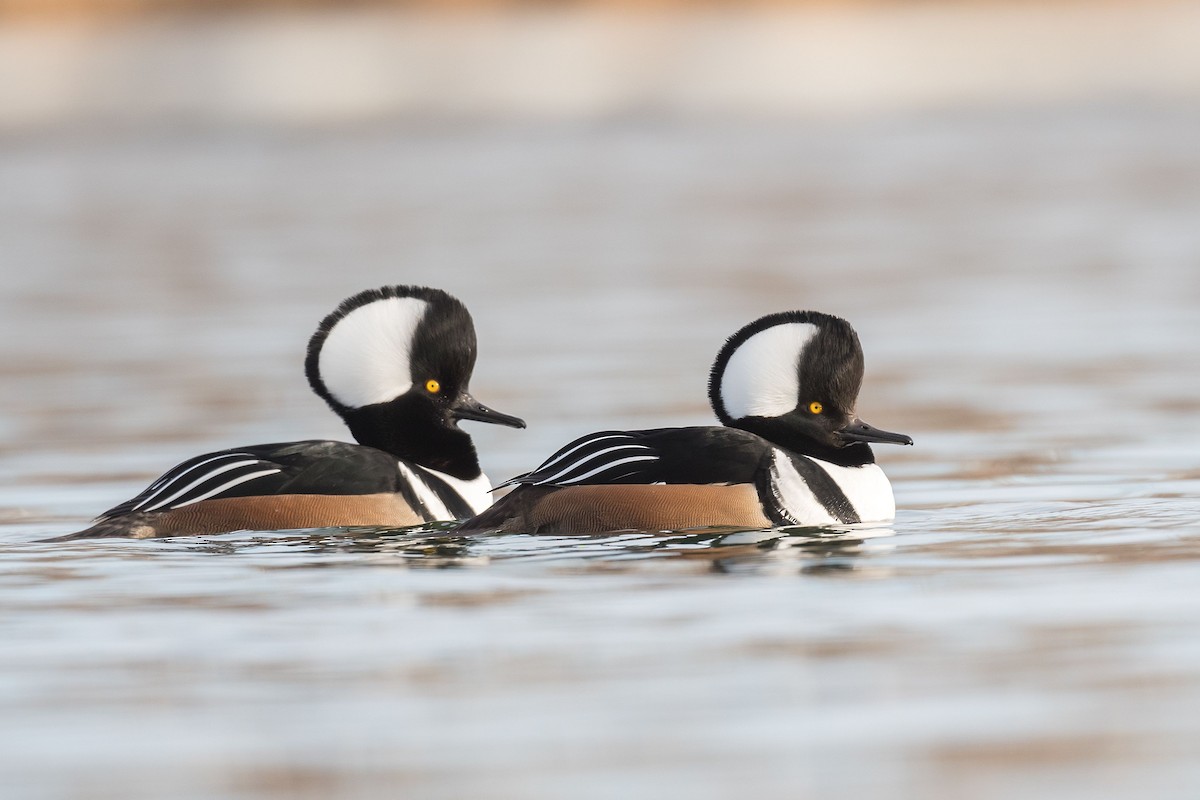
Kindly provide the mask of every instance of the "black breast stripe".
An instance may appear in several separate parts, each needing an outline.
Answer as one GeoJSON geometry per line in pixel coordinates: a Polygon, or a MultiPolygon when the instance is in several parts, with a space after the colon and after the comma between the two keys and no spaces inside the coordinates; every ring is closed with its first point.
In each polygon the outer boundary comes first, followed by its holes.
{"type": "MultiPolygon", "coordinates": [[[[789,459],[817,501],[840,523],[857,523],[862,521],[852,503],[831,476],[808,458],[789,456],[789,459]]],[[[788,515],[771,479],[769,470],[765,476],[767,492],[763,492],[764,487],[760,484],[759,489],[761,497],[770,498],[776,502],[763,504],[769,518],[778,525],[794,525],[799,523],[788,515]]]]}
{"type": "Polygon", "coordinates": [[[834,518],[843,523],[857,523],[861,521],[855,508],[843,491],[827,472],[805,457],[791,458],[792,463],[820,503],[834,518]]]}
{"type": "MultiPolygon", "coordinates": [[[[419,515],[423,522],[435,521],[436,516],[421,499],[415,487],[411,485],[406,474],[401,470],[397,480],[397,490],[403,499],[415,513],[419,515]]],[[[414,478],[420,479],[411,465],[406,464],[414,478]]]]}
{"type": "Polygon", "coordinates": [[[443,479],[415,465],[410,465],[422,481],[436,494],[438,498],[455,519],[463,519],[471,517],[476,513],[458,491],[443,479]]]}
{"type": "Polygon", "coordinates": [[[782,498],[775,484],[770,470],[765,470],[756,482],[756,487],[761,505],[765,516],[769,519],[774,527],[794,525],[798,522],[785,512],[782,498]]]}

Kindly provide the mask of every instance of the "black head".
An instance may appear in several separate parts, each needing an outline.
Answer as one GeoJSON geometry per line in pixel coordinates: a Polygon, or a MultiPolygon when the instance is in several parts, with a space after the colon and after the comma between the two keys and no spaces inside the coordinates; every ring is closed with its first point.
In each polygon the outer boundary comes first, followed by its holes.
{"type": "Polygon", "coordinates": [[[837,317],[813,311],[792,311],[767,315],[740,329],[721,348],[710,374],[709,398],[721,423],[753,432],[787,449],[844,465],[867,464],[874,460],[868,442],[912,443],[909,437],[876,429],[857,418],[856,405],[865,367],[859,338],[848,322],[837,317]]]}
{"type": "Polygon", "coordinates": [[[457,427],[459,419],[470,419],[524,428],[524,421],[483,406],[469,394],[469,383],[476,357],[476,338],[471,316],[462,303],[442,290],[413,286],[388,286],[351,296],[323,320],[309,342],[305,368],[311,386],[346,422],[358,442],[459,477],[470,478],[479,474],[477,459],[468,435],[457,427]]]}

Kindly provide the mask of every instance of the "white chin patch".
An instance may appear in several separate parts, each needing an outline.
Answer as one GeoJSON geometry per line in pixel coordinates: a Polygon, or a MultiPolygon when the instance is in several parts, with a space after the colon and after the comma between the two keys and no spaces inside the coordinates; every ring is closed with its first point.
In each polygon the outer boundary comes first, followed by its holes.
{"type": "Polygon", "coordinates": [[[355,309],[336,322],[328,334],[320,351],[318,369],[322,381],[329,392],[341,404],[353,408],[389,401],[408,391],[412,385],[410,373],[410,350],[414,333],[429,306],[425,301],[411,297],[381,299],[355,309]]]}
{"type": "Polygon", "coordinates": [[[753,335],[737,348],[728,361],[721,377],[720,396],[726,411],[731,418],[738,419],[749,416],[777,416],[790,412],[796,407],[800,391],[798,373],[800,353],[817,332],[817,327],[810,323],[784,323],[767,328],[753,335]]]}

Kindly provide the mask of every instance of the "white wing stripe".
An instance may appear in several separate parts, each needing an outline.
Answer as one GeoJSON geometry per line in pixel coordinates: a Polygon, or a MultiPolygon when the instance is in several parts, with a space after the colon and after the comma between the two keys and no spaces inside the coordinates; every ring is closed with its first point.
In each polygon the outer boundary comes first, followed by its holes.
{"type": "Polygon", "coordinates": [[[263,470],[239,476],[230,481],[199,496],[173,506],[173,508],[181,508],[206,499],[223,492],[233,487],[262,476],[278,473],[283,470],[276,468],[272,469],[263,470]]]}
{"type": "Polygon", "coordinates": [[[624,464],[643,461],[652,461],[657,460],[657,456],[651,455],[644,456],[635,456],[606,463],[582,475],[563,481],[563,484],[577,483],[587,479],[597,474],[624,464]]]}
{"type": "MultiPolygon", "coordinates": [[[[589,454],[579,461],[574,461],[566,465],[550,476],[540,479],[538,483],[552,483],[573,470],[585,467],[599,459],[614,453],[625,451],[650,450],[649,446],[634,444],[624,444],[602,450],[589,454]]],[[[649,457],[652,461],[656,456],[649,457]]],[[[612,463],[624,463],[622,462],[608,462],[612,463]]]]}
{"type": "MultiPolygon", "coordinates": [[[[180,489],[165,499],[143,509],[135,506],[135,510],[154,511],[169,504],[176,499],[203,483],[222,473],[242,467],[258,466],[261,462],[250,460],[252,461],[238,461],[218,467],[209,471],[189,484],[180,489]]],[[[177,485],[178,481],[172,481],[171,486],[177,485]]]]}
{"type": "Polygon", "coordinates": [[[582,448],[586,447],[600,441],[619,438],[629,438],[624,434],[610,434],[588,438],[566,451],[552,458],[538,467],[538,471],[546,470],[552,468],[556,464],[582,448]]]}
{"type": "Polygon", "coordinates": [[[197,462],[178,473],[169,472],[165,474],[152,484],[146,491],[147,497],[133,508],[137,511],[143,506],[158,499],[162,489],[183,479],[189,474],[203,466],[219,460],[233,458],[245,459],[254,457],[244,453],[222,453],[197,462]]]}

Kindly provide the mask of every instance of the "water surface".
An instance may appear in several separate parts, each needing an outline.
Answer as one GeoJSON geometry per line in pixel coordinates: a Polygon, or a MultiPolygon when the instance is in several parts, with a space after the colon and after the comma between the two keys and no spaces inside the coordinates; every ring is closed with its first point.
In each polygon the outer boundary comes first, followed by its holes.
{"type": "Polygon", "coordinates": [[[250,128],[114,130],[7,139],[0,151],[3,349],[0,353],[0,641],[1,772],[10,797],[729,797],[994,797],[1195,796],[1200,733],[1200,547],[1200,114],[1192,109],[1117,105],[1040,111],[978,111],[819,122],[626,119],[596,123],[397,124],[300,132],[250,128]],[[528,468],[571,437],[593,429],[707,423],[706,368],[726,335],[761,313],[806,306],[848,317],[867,351],[862,417],[915,438],[915,448],[877,448],[901,509],[893,525],[861,528],[562,537],[458,536],[438,526],[407,531],[327,530],[45,545],[34,540],[74,530],[184,457],[241,443],[347,435],[302,380],[303,347],[315,323],[345,295],[389,282],[429,283],[457,293],[474,312],[482,346],[473,391],[484,402],[530,420],[527,432],[473,425],[486,470],[497,480],[528,468]]]}

